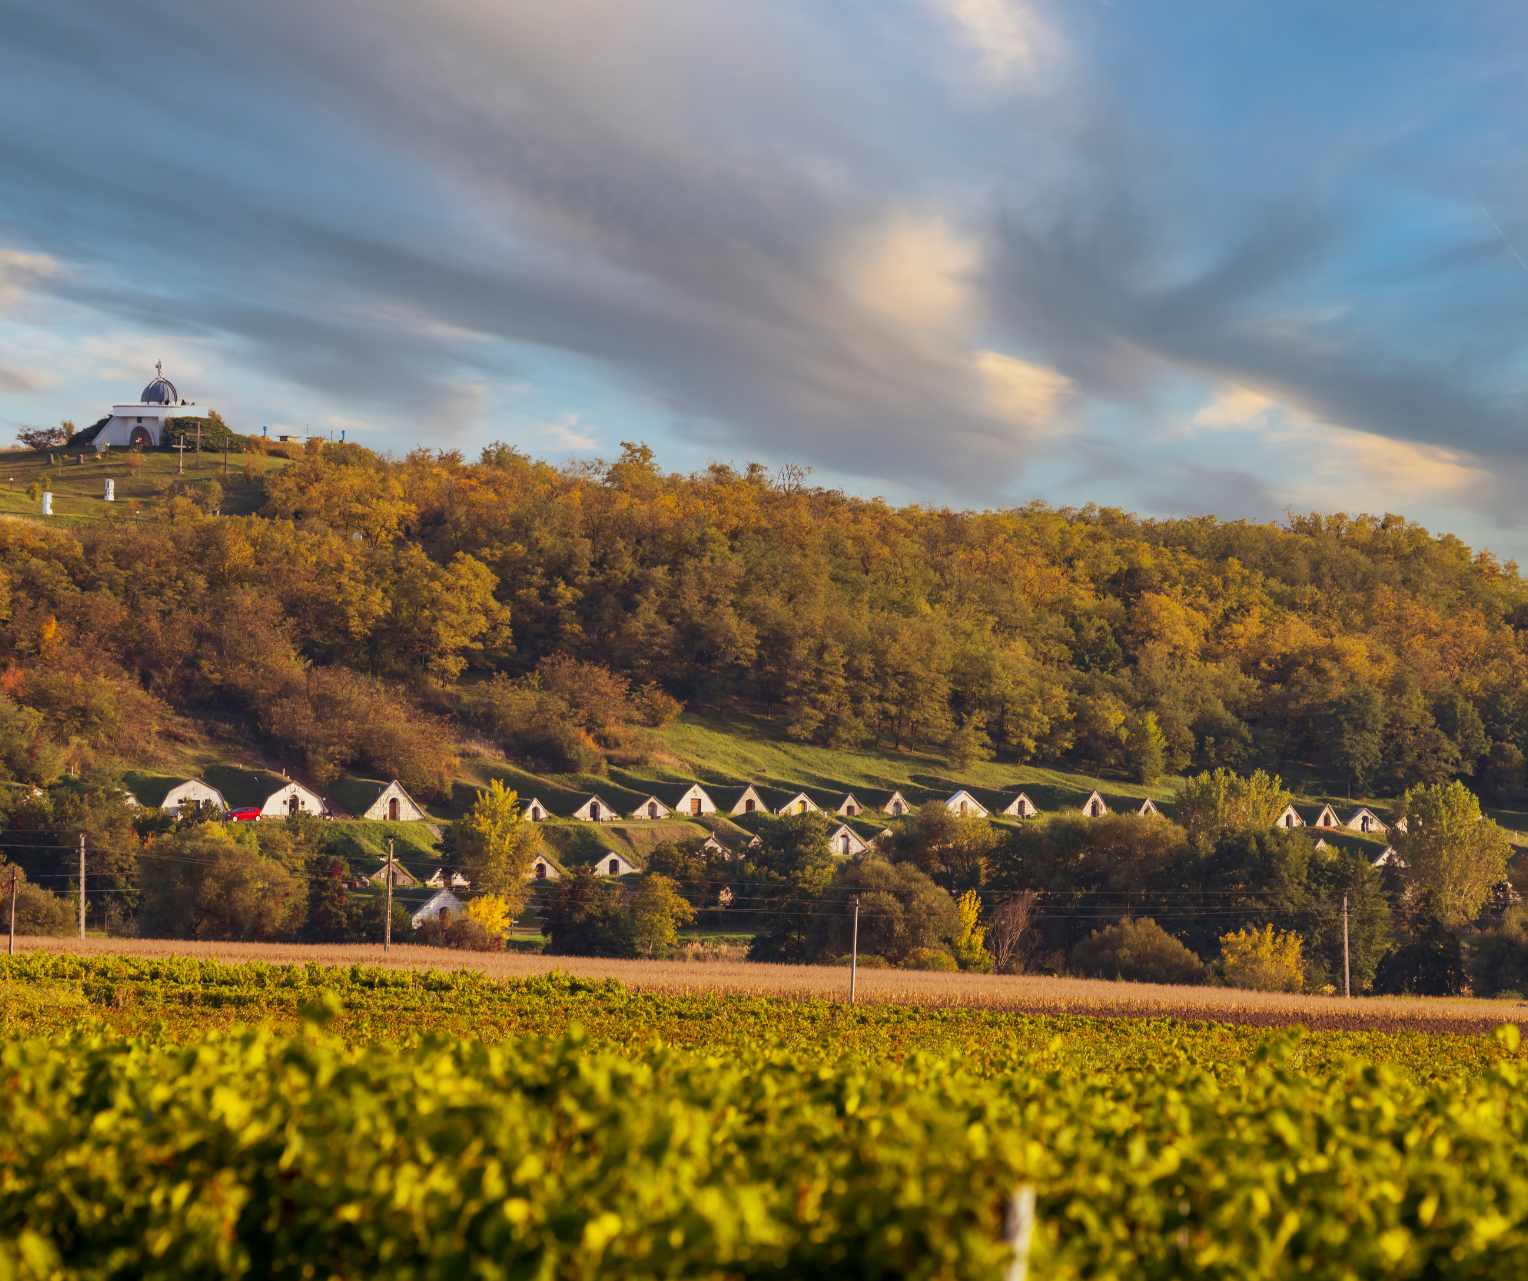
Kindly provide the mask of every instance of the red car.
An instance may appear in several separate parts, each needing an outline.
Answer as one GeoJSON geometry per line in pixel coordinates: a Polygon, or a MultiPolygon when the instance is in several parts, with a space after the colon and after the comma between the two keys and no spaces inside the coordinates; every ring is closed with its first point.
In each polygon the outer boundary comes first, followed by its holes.
{"type": "Polygon", "coordinates": [[[238,822],[253,821],[259,819],[262,811],[260,807],[243,807],[230,810],[228,816],[230,821],[238,822]]]}

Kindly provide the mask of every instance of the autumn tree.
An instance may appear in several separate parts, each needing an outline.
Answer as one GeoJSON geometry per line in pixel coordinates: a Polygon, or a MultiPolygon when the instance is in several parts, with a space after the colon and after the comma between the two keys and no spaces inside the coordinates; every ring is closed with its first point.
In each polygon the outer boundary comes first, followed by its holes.
{"type": "Polygon", "coordinates": [[[517,793],[494,778],[485,789],[480,789],[472,806],[452,827],[452,844],[456,864],[476,895],[494,895],[506,901],[512,916],[519,914],[529,894],[528,874],[535,859],[546,848],[538,825],[521,815],[517,793]]]}
{"type": "Polygon", "coordinates": [[[1483,815],[1477,798],[1464,784],[1454,781],[1414,786],[1404,793],[1398,810],[1407,830],[1392,829],[1392,842],[1398,854],[1406,884],[1424,912],[1446,925],[1459,926],[1473,919],[1486,902],[1493,888],[1505,879],[1511,844],[1505,832],[1493,821],[1483,815]]]}
{"type": "Polygon", "coordinates": [[[1292,992],[1300,991],[1304,983],[1303,941],[1298,933],[1277,930],[1271,923],[1258,928],[1247,928],[1223,934],[1215,972],[1228,986],[1265,991],[1292,992]]]}

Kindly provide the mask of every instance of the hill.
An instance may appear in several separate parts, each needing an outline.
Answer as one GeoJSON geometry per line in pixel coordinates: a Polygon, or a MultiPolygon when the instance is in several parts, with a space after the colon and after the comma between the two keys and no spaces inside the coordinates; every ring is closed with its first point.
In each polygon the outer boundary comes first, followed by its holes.
{"type": "MultiPolygon", "coordinates": [[[[1460,776],[1507,809],[1521,805],[1528,726],[1528,594],[1518,569],[1394,517],[1297,517],[1285,524],[1147,520],[1106,509],[963,512],[892,506],[719,466],[689,477],[664,473],[640,446],[606,466],[560,470],[495,445],[476,462],[422,451],[396,461],[342,444],[281,461],[252,454],[234,459],[220,502],[221,459],[189,474],[200,500],[174,502],[176,457],[148,454],[135,474],[122,459],[54,470],[61,519],[0,522],[0,711],[11,728],[0,771],[25,780],[106,763],[151,767],[197,753],[285,768],[323,787],[347,771],[396,776],[438,806],[487,762],[511,763],[545,786],[585,787],[585,775],[634,792],[680,760],[692,775],[762,774],[796,786],[995,784],[1015,778],[1062,794],[1091,779],[1131,795],[1202,767],[1274,768],[1306,794],[1395,795],[1410,783],[1460,776]],[[114,466],[139,519],[100,519],[99,484],[114,466]],[[666,731],[681,703],[694,713],[666,731]]],[[[6,505],[27,505],[25,459],[8,455],[6,505]]]]}
{"type": "Polygon", "coordinates": [[[184,461],[173,451],[150,450],[134,454],[123,451],[74,455],[13,451],[0,452],[0,513],[40,517],[40,490],[49,489],[54,495],[54,519],[59,525],[115,518],[158,518],[167,499],[179,495],[190,497],[206,507],[209,492],[213,494],[212,505],[228,516],[253,513],[263,502],[262,476],[287,464],[288,458],[257,453],[216,454],[187,451],[184,461]],[[103,498],[106,479],[114,481],[115,501],[109,504],[103,498]]]}

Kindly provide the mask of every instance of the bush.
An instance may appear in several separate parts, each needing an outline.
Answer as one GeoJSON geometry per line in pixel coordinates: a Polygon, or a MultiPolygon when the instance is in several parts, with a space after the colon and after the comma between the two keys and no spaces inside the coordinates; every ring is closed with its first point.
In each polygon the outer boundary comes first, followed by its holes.
{"type": "Polygon", "coordinates": [[[422,922],[413,935],[414,941],[422,945],[484,952],[503,951],[505,938],[467,915],[448,916],[443,916],[422,922]]]}
{"type": "Polygon", "coordinates": [[[1171,984],[1197,984],[1205,981],[1204,965],[1194,953],[1150,918],[1126,918],[1118,923],[1093,932],[1072,950],[1071,968],[1083,976],[1171,984]]]}
{"type": "MultiPolygon", "coordinates": [[[[18,867],[16,871],[15,929],[19,935],[60,936],[73,933],[76,923],[76,907],[60,896],[27,881],[24,870],[18,867]]],[[[8,923],[11,871],[9,867],[0,867],[0,914],[0,928],[8,923]]]]}
{"type": "Polygon", "coordinates": [[[827,959],[825,964],[847,967],[853,962],[858,969],[875,969],[879,970],[893,968],[890,962],[885,958],[876,954],[859,954],[857,960],[846,954],[841,956],[827,959]]]}
{"type": "Polygon", "coordinates": [[[1217,969],[1220,977],[1228,986],[1265,991],[1296,992],[1304,986],[1304,970],[1302,956],[1303,941],[1297,933],[1277,931],[1271,923],[1260,928],[1250,927],[1223,935],[1217,969]]]}
{"type": "Polygon", "coordinates": [[[944,972],[957,972],[960,968],[955,959],[948,951],[939,948],[921,947],[911,951],[902,963],[902,968],[916,970],[944,972]]]}

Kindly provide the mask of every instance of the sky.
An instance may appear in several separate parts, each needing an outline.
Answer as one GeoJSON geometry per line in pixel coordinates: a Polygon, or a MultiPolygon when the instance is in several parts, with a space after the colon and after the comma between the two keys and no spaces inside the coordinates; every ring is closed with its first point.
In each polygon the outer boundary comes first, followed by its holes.
{"type": "Polygon", "coordinates": [[[508,443],[557,463],[615,456],[622,441],[644,441],[674,471],[720,462],[809,465],[816,481],[898,501],[975,508],[1031,501],[1267,520],[1302,511],[1396,512],[1528,564],[1528,349],[1528,6],[1226,0],[816,0],[321,0],[0,0],[0,433],[68,418],[84,426],[142,389],[158,359],[183,394],[244,431],[335,433],[391,453],[508,443]]]}

